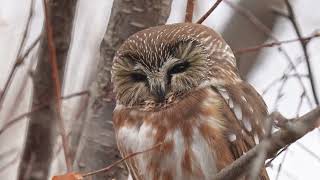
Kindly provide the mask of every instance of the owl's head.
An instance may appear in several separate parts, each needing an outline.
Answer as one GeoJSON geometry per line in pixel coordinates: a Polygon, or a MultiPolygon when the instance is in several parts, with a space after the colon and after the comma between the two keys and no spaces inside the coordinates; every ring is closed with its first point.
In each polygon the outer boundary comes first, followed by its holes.
{"type": "Polygon", "coordinates": [[[222,85],[226,83],[231,83],[239,79],[234,56],[230,48],[220,36],[213,30],[203,25],[187,23],[180,23],[178,24],[166,25],[154,27],[138,32],[127,39],[118,50],[115,56],[112,69],[112,80],[116,94],[117,103],[129,107],[136,107],[141,109],[150,110],[167,106],[177,101],[187,94],[200,88],[212,85],[222,85]]]}

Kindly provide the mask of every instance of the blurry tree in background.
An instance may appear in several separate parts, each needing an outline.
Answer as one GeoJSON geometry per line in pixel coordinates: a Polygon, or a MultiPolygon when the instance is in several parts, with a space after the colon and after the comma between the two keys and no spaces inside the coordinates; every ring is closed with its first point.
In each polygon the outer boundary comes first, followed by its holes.
{"type": "MultiPolygon", "coordinates": [[[[55,99],[56,95],[56,91],[60,91],[60,88],[55,87],[55,83],[52,77],[53,72],[52,68],[52,58],[49,53],[49,48],[53,48],[48,43],[48,31],[45,27],[41,36],[38,60],[38,64],[34,73],[32,73],[33,85],[33,96],[31,110],[45,104],[47,104],[42,109],[33,113],[29,117],[29,122],[24,150],[20,164],[19,179],[47,179],[49,170],[51,163],[53,154],[54,146],[57,141],[57,123],[59,110],[56,109],[57,104],[55,99]]],[[[56,52],[59,82],[63,82],[63,77],[69,46],[71,39],[73,18],[77,1],[75,0],[66,1],[62,0],[56,0],[54,1],[48,1],[48,12],[49,16],[47,21],[51,24],[52,29],[51,29],[56,52]]],[[[63,84],[59,83],[59,87],[63,84]]]]}
{"type": "MultiPolygon", "coordinates": [[[[34,72],[30,70],[29,74],[33,82],[33,93],[30,111],[19,116],[4,120],[0,127],[0,135],[6,131],[10,131],[11,126],[25,118],[29,119],[23,151],[19,162],[18,179],[23,180],[31,179],[36,180],[48,179],[55,153],[63,150],[66,165],[68,172],[78,172],[85,173],[103,168],[121,159],[116,146],[112,124],[112,112],[115,104],[110,79],[110,71],[114,54],[123,41],[136,32],[149,27],[165,24],[172,8],[172,0],[131,0],[114,0],[109,22],[100,47],[100,58],[97,65],[97,72],[92,73],[93,82],[88,90],[83,91],[65,96],[61,96],[61,90],[69,48],[74,30],[73,23],[78,0],[44,0],[43,4],[45,16],[43,31],[40,36],[24,53],[18,52],[16,62],[4,87],[0,88],[0,110],[6,108],[3,103],[17,68],[22,64],[23,60],[36,45],[40,41],[37,51],[37,65],[34,72]],[[61,113],[62,100],[80,96],[85,97],[77,108],[79,112],[72,121],[66,124],[61,113]],[[61,145],[57,143],[59,138],[56,137],[61,137],[61,145]]],[[[242,76],[246,77],[259,61],[259,54],[263,48],[277,46],[289,63],[288,67],[281,78],[276,81],[284,86],[286,81],[292,77],[297,79],[303,91],[300,97],[300,102],[307,101],[310,105],[310,109],[315,108],[313,101],[318,106],[317,93],[308,52],[308,42],[315,38],[320,36],[319,32],[306,36],[302,36],[300,28],[289,0],[280,1],[241,0],[237,3],[230,0],[218,1],[217,6],[221,3],[226,3],[234,12],[222,33],[223,36],[235,52],[239,61],[239,68],[242,76]],[[272,33],[272,29],[279,16],[286,18],[293,26],[293,31],[297,33],[297,38],[287,41],[279,41],[272,33]],[[281,45],[292,42],[300,42],[304,56],[303,60],[308,67],[308,74],[300,74],[297,70],[298,63],[292,60],[281,45]],[[313,93],[308,94],[306,86],[302,79],[308,79],[313,93]]],[[[240,164],[234,163],[228,168],[224,169],[217,177],[223,179],[232,179],[240,176],[239,172],[246,172],[251,169],[251,164],[257,156],[264,161],[269,158],[266,164],[267,167],[281,152],[285,152],[289,145],[319,125],[320,109],[316,108],[307,115],[293,121],[293,127],[284,117],[274,112],[271,117],[275,119],[274,125],[280,129],[265,141],[272,144],[269,148],[263,144],[255,148],[252,153],[248,153],[240,160],[240,164]],[[265,154],[261,155],[261,147],[265,148],[265,154]],[[302,129],[297,130],[296,125],[303,125],[302,129]],[[275,157],[270,156],[275,153],[275,157]]],[[[92,175],[93,179],[127,179],[127,174],[125,166],[119,162],[111,169],[106,169],[99,173],[80,174],[84,176],[92,175]]],[[[194,0],[187,0],[186,21],[197,22],[192,20],[194,0]]],[[[30,28],[28,24],[20,47],[26,46],[24,42],[30,28]]],[[[28,21],[32,18],[34,0],[31,0],[30,13],[28,21]]],[[[283,93],[281,87],[275,101],[280,101],[283,93]]],[[[0,172],[11,166],[11,162],[0,168],[0,172]]],[[[0,155],[0,161],[6,156],[6,152],[0,155]]],[[[279,167],[277,178],[281,170],[279,167]]]]}

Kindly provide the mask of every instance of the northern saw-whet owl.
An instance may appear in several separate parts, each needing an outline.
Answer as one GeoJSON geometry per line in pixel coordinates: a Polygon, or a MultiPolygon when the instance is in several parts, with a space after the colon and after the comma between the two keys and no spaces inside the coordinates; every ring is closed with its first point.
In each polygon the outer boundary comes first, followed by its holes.
{"type": "MultiPolygon", "coordinates": [[[[236,65],[236,61],[231,49],[217,32],[203,25],[188,23],[179,23],[154,27],[140,31],[128,38],[118,50],[113,61],[112,76],[117,103],[113,115],[113,120],[117,144],[122,157],[132,153],[145,150],[161,143],[160,147],[126,160],[126,164],[132,179],[137,180],[212,180],[217,173],[254,146],[262,139],[265,133],[264,122],[267,116],[267,109],[263,100],[253,87],[240,78],[236,65]]],[[[258,177],[262,180],[269,179],[264,168],[258,177]]],[[[246,179],[245,176],[238,179],[246,179]]]]}

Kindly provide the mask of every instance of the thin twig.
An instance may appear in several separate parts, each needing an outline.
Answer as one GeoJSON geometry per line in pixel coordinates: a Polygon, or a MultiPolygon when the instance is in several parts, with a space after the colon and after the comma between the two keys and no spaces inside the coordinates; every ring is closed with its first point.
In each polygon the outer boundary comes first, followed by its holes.
{"type": "Polygon", "coordinates": [[[299,116],[303,101],[304,100],[305,92],[302,92],[300,96],[300,98],[297,108],[296,113],[296,117],[298,117],[299,116]]]}
{"type": "Polygon", "coordinates": [[[25,29],[23,33],[22,40],[21,42],[18,50],[16,59],[12,69],[11,70],[3,88],[1,93],[0,94],[0,108],[1,110],[4,100],[5,96],[8,90],[16,72],[18,67],[21,65],[24,59],[20,57],[26,57],[21,55],[23,48],[25,45],[28,33],[30,28],[31,20],[33,16],[34,10],[34,0],[31,0],[30,7],[29,15],[28,16],[26,25],[25,29]]]}
{"type": "Polygon", "coordinates": [[[308,42],[303,40],[302,39],[302,34],[298,25],[295,15],[295,13],[289,1],[290,0],[285,0],[285,3],[288,10],[288,18],[292,24],[298,37],[300,40],[301,47],[302,47],[305,58],[310,79],[311,88],[313,93],[314,98],[316,105],[319,105],[319,101],[316,88],[315,81],[313,75],[310,59],[307,49],[307,46],[308,42]]]}
{"type": "Polygon", "coordinates": [[[204,20],[206,20],[210,14],[214,11],[223,0],[217,0],[213,6],[195,23],[199,24],[202,24],[204,20]]]}
{"type": "MultiPolygon", "coordinates": [[[[14,118],[10,120],[6,123],[0,128],[0,135],[16,123],[23,119],[24,118],[29,116],[36,112],[37,112],[49,106],[51,102],[46,102],[46,103],[39,105],[31,110],[27,112],[21,114],[14,118]]],[[[82,92],[78,92],[67,95],[63,97],[60,98],[63,100],[67,100],[71,98],[73,98],[79,96],[88,95],[90,94],[86,93],[88,91],[80,91],[82,92]]]]}
{"type": "Polygon", "coordinates": [[[194,4],[194,0],[188,0],[187,2],[186,13],[185,18],[185,22],[187,22],[191,23],[192,21],[193,16],[194,4]]]}
{"type": "Polygon", "coordinates": [[[318,161],[319,164],[320,162],[320,157],[312,151],[310,150],[304,145],[299,142],[296,143],[297,145],[298,146],[303,150],[313,157],[314,159],[318,161]]]}
{"type": "Polygon", "coordinates": [[[320,37],[320,33],[316,33],[310,36],[306,37],[305,37],[294,39],[281,41],[277,41],[269,43],[259,45],[245,48],[243,48],[235,50],[235,54],[239,55],[242,54],[250,52],[254,52],[262,49],[263,48],[269,47],[280,46],[282,44],[292,43],[295,42],[299,41],[303,41],[307,42],[313,39],[314,38],[320,37]]]}
{"type": "MultiPolygon", "coordinates": [[[[259,30],[263,33],[270,37],[275,41],[280,41],[272,34],[272,30],[265,25],[251,12],[249,10],[242,7],[230,1],[226,0],[223,1],[225,2],[239,14],[246,18],[259,30]]],[[[288,54],[281,45],[278,48],[278,49],[284,56],[287,61],[291,66],[295,73],[298,73],[298,71],[295,66],[294,63],[288,54]]],[[[298,81],[303,90],[303,91],[307,92],[306,88],[301,77],[299,76],[297,76],[298,81]]],[[[312,103],[311,100],[307,94],[306,92],[306,96],[305,96],[310,106],[311,107],[312,107],[312,103]]]]}
{"type": "Polygon", "coordinates": [[[22,61],[29,55],[31,51],[39,42],[41,38],[41,33],[30,45],[21,57],[20,59],[22,59],[19,61],[22,61]]]}
{"type": "Polygon", "coordinates": [[[94,175],[100,173],[105,172],[109,170],[113,167],[128,159],[138,155],[141,154],[151,151],[161,146],[162,144],[163,143],[159,143],[154,146],[148,149],[141,151],[130,154],[119,160],[104,168],[99,170],[90,172],[85,174],[82,174],[83,177],[86,177],[94,175]]]}
{"type": "Polygon", "coordinates": [[[85,91],[82,91],[74,93],[61,97],[62,99],[66,100],[77,96],[88,95],[89,95],[89,91],[87,90],[83,90],[85,91]]]}
{"type": "Polygon", "coordinates": [[[32,110],[22,114],[11,120],[4,124],[0,130],[0,135],[4,132],[9,128],[24,118],[29,116],[34,113],[41,110],[42,109],[48,106],[48,104],[44,104],[44,105],[37,106],[37,107],[32,109],[32,110]]]}
{"type": "Polygon", "coordinates": [[[270,29],[263,23],[252,13],[248,10],[240,6],[233,2],[228,0],[224,0],[224,4],[225,3],[230,7],[236,11],[238,13],[249,20],[254,26],[258,28],[261,32],[267,36],[272,38],[275,42],[276,41],[276,37],[272,34],[272,30],[270,29]]]}
{"type": "Polygon", "coordinates": [[[32,69],[32,68],[36,62],[37,58],[35,58],[35,57],[37,53],[34,53],[31,58],[30,56],[30,61],[28,65],[29,66],[25,68],[28,69],[24,72],[19,72],[24,74],[23,75],[22,78],[19,84],[21,86],[17,89],[19,89],[16,94],[13,100],[11,101],[13,102],[10,106],[9,103],[6,107],[7,112],[4,116],[4,123],[8,123],[8,120],[15,114],[17,110],[19,105],[20,105],[25,93],[26,88],[27,90],[28,78],[31,77],[30,73],[32,69]]]}
{"type": "Polygon", "coordinates": [[[61,115],[61,90],[57,62],[56,51],[52,29],[50,20],[49,16],[48,5],[46,1],[47,0],[43,0],[44,7],[45,21],[45,25],[47,34],[48,52],[49,50],[51,68],[52,72],[52,79],[54,83],[55,91],[56,109],[58,124],[60,132],[62,139],[63,146],[65,158],[67,169],[67,171],[71,172],[72,170],[72,165],[71,161],[69,143],[68,138],[66,134],[65,126],[61,115]]]}
{"type": "Polygon", "coordinates": [[[279,165],[276,177],[276,180],[278,180],[280,176],[281,171],[286,158],[289,151],[289,150],[287,147],[284,152],[283,158],[282,159],[279,165]]]}

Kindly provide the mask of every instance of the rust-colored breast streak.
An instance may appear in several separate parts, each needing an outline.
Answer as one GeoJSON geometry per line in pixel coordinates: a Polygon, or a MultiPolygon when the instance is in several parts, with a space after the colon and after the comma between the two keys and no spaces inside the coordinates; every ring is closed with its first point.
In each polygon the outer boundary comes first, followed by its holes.
{"type": "Polygon", "coordinates": [[[233,161],[233,157],[228,147],[228,143],[225,137],[225,133],[226,121],[221,113],[222,101],[221,97],[209,87],[196,91],[188,95],[177,103],[164,109],[157,111],[140,111],[132,109],[127,109],[119,106],[115,109],[113,118],[117,141],[122,157],[132,152],[142,151],[162,142],[163,144],[159,149],[137,156],[126,162],[131,174],[134,179],[144,180],[151,179],[178,179],[200,179],[209,180],[221,169],[233,161]]]}

